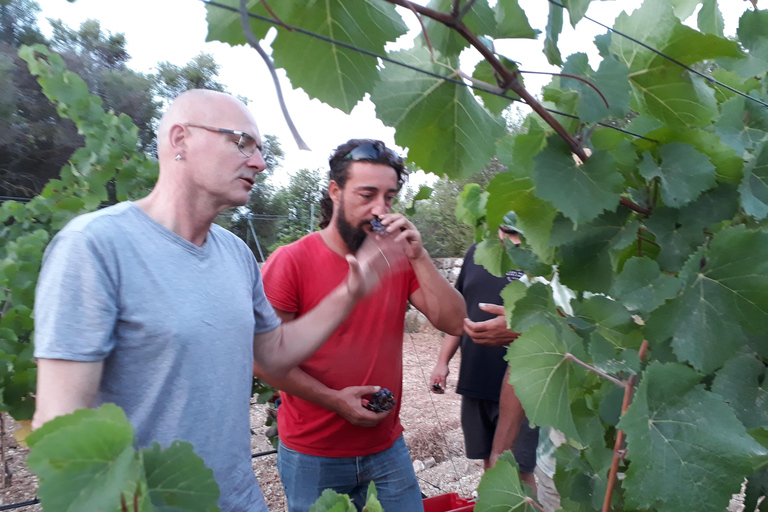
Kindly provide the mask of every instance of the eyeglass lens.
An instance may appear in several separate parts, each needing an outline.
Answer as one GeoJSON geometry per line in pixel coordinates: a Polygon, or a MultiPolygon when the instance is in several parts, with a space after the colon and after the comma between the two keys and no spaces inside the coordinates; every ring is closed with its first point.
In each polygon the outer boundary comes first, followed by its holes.
{"type": "Polygon", "coordinates": [[[246,133],[244,133],[240,138],[238,144],[238,148],[241,152],[241,153],[247,157],[251,157],[258,149],[258,146],[256,141],[253,137],[246,133]]]}

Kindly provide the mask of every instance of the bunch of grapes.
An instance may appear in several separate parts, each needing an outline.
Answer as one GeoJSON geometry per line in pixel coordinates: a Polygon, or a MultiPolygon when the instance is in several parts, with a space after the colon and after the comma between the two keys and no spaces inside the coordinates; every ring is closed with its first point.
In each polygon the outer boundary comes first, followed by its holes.
{"type": "Polygon", "coordinates": [[[393,408],[397,403],[391,391],[386,388],[383,388],[373,395],[370,400],[365,406],[368,409],[374,412],[379,413],[386,412],[393,408]]]}
{"type": "Polygon", "coordinates": [[[388,232],[386,232],[386,227],[382,224],[380,219],[378,217],[374,217],[370,222],[373,232],[378,233],[376,234],[384,235],[388,232]]]}

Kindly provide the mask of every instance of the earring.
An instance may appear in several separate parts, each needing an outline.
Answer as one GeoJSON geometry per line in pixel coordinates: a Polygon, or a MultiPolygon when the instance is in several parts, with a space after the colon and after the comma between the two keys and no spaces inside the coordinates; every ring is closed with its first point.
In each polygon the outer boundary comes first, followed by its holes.
{"type": "Polygon", "coordinates": [[[182,159],[182,156],[179,154],[177,154],[175,158],[176,161],[178,161],[182,159]]]}

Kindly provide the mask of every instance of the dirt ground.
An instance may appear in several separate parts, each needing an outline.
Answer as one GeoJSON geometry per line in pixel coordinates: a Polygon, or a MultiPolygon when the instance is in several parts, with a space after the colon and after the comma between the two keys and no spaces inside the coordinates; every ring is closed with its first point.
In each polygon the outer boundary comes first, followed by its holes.
{"type": "MultiPolygon", "coordinates": [[[[482,463],[465,459],[459,415],[460,400],[455,390],[460,354],[451,361],[447,392],[442,395],[432,394],[428,388],[428,380],[440,347],[440,333],[428,327],[422,332],[404,334],[404,395],[402,399],[401,420],[405,430],[405,439],[416,467],[421,469],[416,473],[423,493],[429,497],[449,492],[456,492],[467,498],[477,488],[482,472],[482,463]]],[[[11,474],[11,486],[0,490],[0,507],[35,500],[38,479],[28,471],[25,463],[28,450],[19,446],[11,433],[17,427],[6,414],[6,454],[11,474]]],[[[270,510],[276,512],[285,511],[285,498],[276,467],[276,454],[253,458],[253,467],[270,510]]],[[[264,434],[266,406],[256,405],[251,406],[251,426],[255,433],[251,444],[253,453],[268,451],[273,448],[264,434]]],[[[743,506],[735,495],[728,512],[742,512],[743,506]]],[[[16,508],[21,512],[38,512],[42,510],[39,505],[16,508]]]]}

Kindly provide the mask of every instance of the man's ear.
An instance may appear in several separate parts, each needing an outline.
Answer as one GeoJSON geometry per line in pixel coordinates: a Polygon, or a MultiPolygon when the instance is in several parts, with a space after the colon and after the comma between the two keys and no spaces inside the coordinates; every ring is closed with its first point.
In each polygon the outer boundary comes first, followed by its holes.
{"type": "Polygon", "coordinates": [[[173,154],[183,156],[186,149],[186,134],[187,132],[184,126],[179,124],[176,124],[171,127],[167,136],[169,140],[168,141],[173,154]]]}
{"type": "Polygon", "coordinates": [[[329,195],[334,205],[338,205],[341,199],[342,190],[343,190],[335,180],[330,180],[328,188],[329,195]]]}

